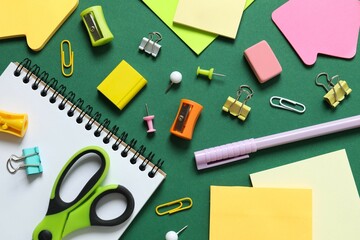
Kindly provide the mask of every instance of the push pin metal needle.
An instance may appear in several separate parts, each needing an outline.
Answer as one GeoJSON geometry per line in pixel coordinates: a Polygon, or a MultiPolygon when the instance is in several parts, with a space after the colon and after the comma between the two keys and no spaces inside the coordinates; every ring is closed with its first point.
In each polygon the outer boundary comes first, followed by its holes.
{"type": "Polygon", "coordinates": [[[209,80],[212,80],[213,75],[218,76],[224,77],[227,75],[216,73],[214,73],[214,68],[212,68],[209,70],[201,69],[200,66],[198,66],[197,71],[197,76],[199,75],[203,75],[208,77],[209,80]]]}
{"type": "Polygon", "coordinates": [[[165,236],[165,240],[178,240],[178,235],[188,227],[187,225],[180,230],[178,232],[172,231],[167,232],[165,236]]]}
{"type": "Polygon", "coordinates": [[[169,91],[173,84],[177,84],[181,82],[182,80],[182,75],[181,73],[177,71],[173,71],[170,75],[170,79],[171,83],[168,86],[165,92],[166,94],[169,91]]]}
{"type": "Polygon", "coordinates": [[[144,119],[147,123],[148,128],[147,132],[150,133],[154,132],[157,130],[155,129],[154,129],[153,125],[153,121],[151,120],[153,120],[155,116],[153,115],[149,115],[149,112],[147,104],[145,104],[145,108],[146,110],[147,116],[143,117],[143,121],[144,119]]]}

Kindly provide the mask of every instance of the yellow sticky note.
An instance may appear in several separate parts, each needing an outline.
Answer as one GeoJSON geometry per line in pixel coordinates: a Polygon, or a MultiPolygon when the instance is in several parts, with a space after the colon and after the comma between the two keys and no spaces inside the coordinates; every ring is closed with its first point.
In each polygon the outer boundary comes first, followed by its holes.
{"type": "Polygon", "coordinates": [[[199,30],[191,28],[184,26],[180,26],[173,24],[173,19],[176,9],[179,0],[142,0],[162,21],[172,30],[177,34],[179,38],[191,48],[196,54],[200,54],[204,49],[214,41],[217,36],[216,34],[209,33],[199,30]]]}
{"type": "Polygon", "coordinates": [[[360,208],[358,191],[356,185],[347,156],[346,151],[343,149],[338,151],[332,152],[282,166],[251,174],[251,181],[254,187],[300,188],[311,188],[313,192],[313,240],[319,240],[360,239],[360,208]]]}
{"type": "Polygon", "coordinates": [[[312,240],[312,193],[311,189],[292,189],[270,188],[234,187],[211,186],[210,191],[210,227],[209,240],[232,240],[236,239],[253,240],[312,240]]]}
{"type": "Polygon", "coordinates": [[[78,6],[78,0],[16,0],[10,1],[2,2],[0,18],[1,25],[0,30],[0,39],[3,39],[17,37],[26,36],[27,43],[30,48],[35,51],[40,51],[64,22],[78,6]]]}
{"type": "Polygon", "coordinates": [[[104,95],[121,110],[125,107],[136,94],[147,84],[147,80],[141,75],[129,64],[123,59],[118,66],[103,80],[97,88],[100,92],[104,95]]]}
{"type": "MultiPolygon", "coordinates": [[[[176,11],[179,0],[142,0],[163,22],[186,44],[198,55],[216,39],[217,35],[215,34],[182,25],[176,24],[173,23],[174,16],[176,11]]],[[[245,9],[255,0],[247,0],[246,3],[245,9]]]]}
{"type": "Polygon", "coordinates": [[[191,27],[216,34],[235,39],[237,34],[242,15],[245,8],[246,0],[224,0],[220,1],[216,0],[179,0],[175,15],[173,21],[176,23],[191,27]]]}

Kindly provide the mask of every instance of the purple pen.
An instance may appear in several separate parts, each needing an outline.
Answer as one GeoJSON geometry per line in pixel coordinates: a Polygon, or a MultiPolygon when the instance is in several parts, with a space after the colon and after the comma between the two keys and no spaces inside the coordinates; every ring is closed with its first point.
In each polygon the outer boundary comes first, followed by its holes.
{"type": "Polygon", "coordinates": [[[249,158],[249,154],[259,150],[294,142],[343,131],[355,128],[360,127],[360,115],[350,117],[324,123],[302,128],[271,135],[258,138],[253,138],[232,143],[223,145],[194,152],[197,169],[200,170],[228,163],[247,158],[249,158]]]}

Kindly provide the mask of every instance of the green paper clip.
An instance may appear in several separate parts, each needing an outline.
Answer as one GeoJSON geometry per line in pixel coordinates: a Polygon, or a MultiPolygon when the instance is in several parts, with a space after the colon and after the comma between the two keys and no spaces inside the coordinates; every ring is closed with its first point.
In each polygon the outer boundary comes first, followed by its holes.
{"type": "Polygon", "coordinates": [[[114,37],[109,28],[106,22],[101,6],[92,6],[82,11],[80,15],[87,29],[93,47],[101,46],[113,40],[114,37]]]}

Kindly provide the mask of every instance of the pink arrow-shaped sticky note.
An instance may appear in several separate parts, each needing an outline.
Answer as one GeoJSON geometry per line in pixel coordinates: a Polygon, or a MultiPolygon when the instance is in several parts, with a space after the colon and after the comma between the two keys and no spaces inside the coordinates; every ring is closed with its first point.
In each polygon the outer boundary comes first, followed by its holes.
{"type": "Polygon", "coordinates": [[[322,54],[342,58],[350,58],[354,57],[356,53],[360,24],[360,0],[290,0],[284,4],[272,13],[272,18],[274,22],[295,50],[299,56],[306,65],[313,65],[316,61],[318,54],[322,54]]]}

